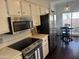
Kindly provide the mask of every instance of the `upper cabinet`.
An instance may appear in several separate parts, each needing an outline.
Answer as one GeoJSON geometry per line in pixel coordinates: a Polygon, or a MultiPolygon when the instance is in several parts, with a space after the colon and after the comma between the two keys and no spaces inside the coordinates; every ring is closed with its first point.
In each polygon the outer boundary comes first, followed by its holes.
{"type": "Polygon", "coordinates": [[[22,16],[31,16],[31,13],[30,10],[31,12],[30,7],[30,3],[25,0],[22,0],[21,3],[22,12],[22,16]]]}
{"type": "Polygon", "coordinates": [[[33,22],[33,26],[36,26],[36,20],[35,22],[36,18],[36,5],[32,4],[31,5],[31,14],[33,22]]]}
{"type": "Polygon", "coordinates": [[[37,20],[36,25],[39,26],[40,24],[40,8],[38,4],[36,8],[38,9],[36,9],[37,11],[37,19],[36,22],[37,20]]]}
{"type": "Polygon", "coordinates": [[[49,8],[49,0],[26,0],[28,1],[39,5],[49,8]]]}
{"type": "Polygon", "coordinates": [[[44,15],[49,13],[49,9],[44,7],[40,7],[40,15],[44,15]]]}
{"type": "Polygon", "coordinates": [[[0,8],[0,17],[5,16],[7,17],[8,16],[7,11],[5,0],[0,0],[0,5],[1,3],[0,8]]]}
{"type": "Polygon", "coordinates": [[[33,26],[39,26],[40,24],[40,13],[39,6],[35,4],[31,4],[31,14],[33,22],[33,26]]]}
{"type": "Polygon", "coordinates": [[[5,0],[0,0],[0,5],[1,3],[0,8],[0,34],[6,33],[9,32],[8,24],[7,19],[8,14],[7,16],[7,10],[5,0]]]}
{"type": "Polygon", "coordinates": [[[30,10],[31,12],[30,7],[30,3],[25,0],[7,0],[7,5],[9,16],[30,16],[31,14],[31,13],[30,10]]]}
{"type": "Polygon", "coordinates": [[[9,32],[8,21],[7,22],[7,17],[0,17],[0,34],[6,33],[9,32]]]}
{"type": "Polygon", "coordinates": [[[6,3],[7,1],[7,5],[9,16],[21,16],[21,4],[20,6],[21,0],[7,0],[6,3]]]}

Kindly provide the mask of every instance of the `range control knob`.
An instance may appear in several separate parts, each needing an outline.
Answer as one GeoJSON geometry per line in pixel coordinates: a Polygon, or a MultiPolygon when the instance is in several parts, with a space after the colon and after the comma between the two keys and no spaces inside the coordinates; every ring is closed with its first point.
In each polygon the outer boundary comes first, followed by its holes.
{"type": "Polygon", "coordinates": [[[33,43],[33,45],[36,45],[36,43],[33,43]]]}

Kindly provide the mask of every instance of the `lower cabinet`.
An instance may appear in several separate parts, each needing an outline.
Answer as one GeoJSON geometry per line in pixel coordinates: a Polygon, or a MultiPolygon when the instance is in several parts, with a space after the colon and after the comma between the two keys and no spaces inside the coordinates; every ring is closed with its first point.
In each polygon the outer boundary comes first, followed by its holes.
{"type": "Polygon", "coordinates": [[[49,53],[48,42],[48,37],[45,37],[43,40],[43,45],[42,43],[43,51],[43,58],[45,59],[45,58],[48,54],[49,53]]]}
{"type": "Polygon", "coordinates": [[[44,45],[43,46],[43,58],[44,58],[48,55],[49,51],[48,48],[48,44],[44,45]]]}

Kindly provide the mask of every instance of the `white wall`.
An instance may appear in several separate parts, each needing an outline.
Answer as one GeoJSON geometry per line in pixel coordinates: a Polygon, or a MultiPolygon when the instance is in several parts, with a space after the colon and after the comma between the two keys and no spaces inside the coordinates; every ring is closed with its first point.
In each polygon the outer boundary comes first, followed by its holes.
{"type": "Polygon", "coordinates": [[[51,1],[50,6],[51,4],[50,8],[54,11],[55,11],[55,7],[53,1],[51,1]]]}

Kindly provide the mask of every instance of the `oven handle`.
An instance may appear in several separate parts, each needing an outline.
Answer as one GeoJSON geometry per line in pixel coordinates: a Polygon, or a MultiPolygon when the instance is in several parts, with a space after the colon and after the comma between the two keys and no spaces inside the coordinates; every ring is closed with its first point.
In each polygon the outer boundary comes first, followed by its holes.
{"type": "MultiPolygon", "coordinates": [[[[30,58],[34,53],[35,55],[35,51],[31,52],[28,54],[23,57],[27,59],[30,58]]],[[[36,51],[37,51],[37,50],[36,49],[36,51]]]]}

